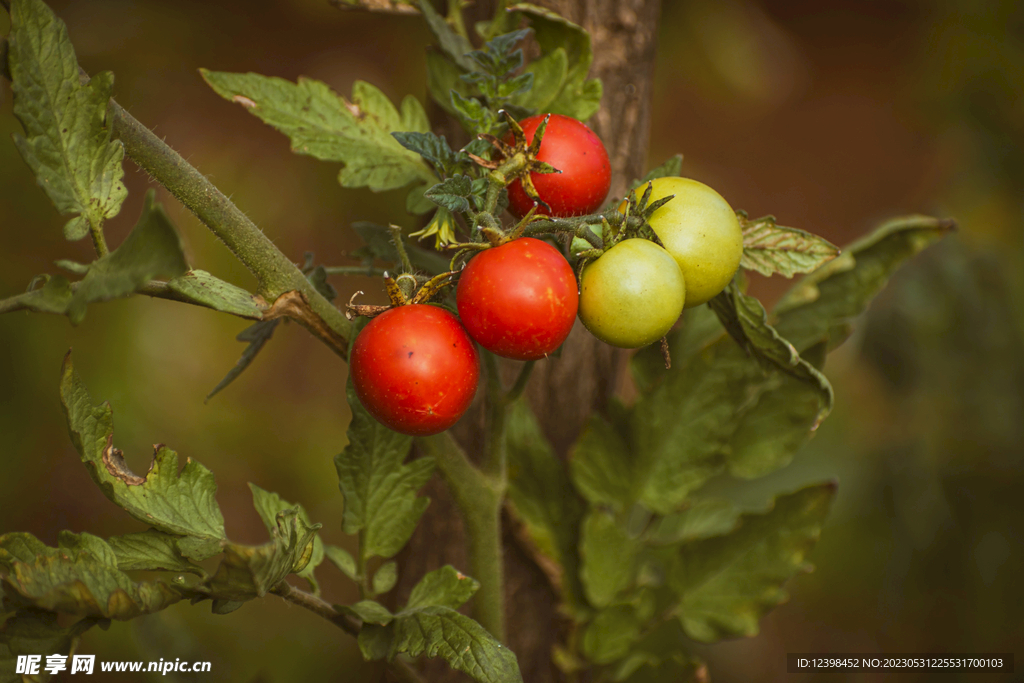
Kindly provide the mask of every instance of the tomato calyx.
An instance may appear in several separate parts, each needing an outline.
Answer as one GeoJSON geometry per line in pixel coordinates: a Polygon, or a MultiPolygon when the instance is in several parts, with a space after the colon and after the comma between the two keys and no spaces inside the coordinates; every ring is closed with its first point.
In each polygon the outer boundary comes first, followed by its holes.
{"type": "Polygon", "coordinates": [[[487,160],[469,153],[470,158],[481,167],[489,169],[491,182],[504,187],[519,179],[528,197],[534,201],[534,208],[541,207],[550,214],[551,207],[541,198],[534,185],[531,177],[531,173],[546,174],[563,172],[551,165],[537,159],[545,131],[551,114],[546,115],[535,132],[532,142],[528,143],[522,127],[506,110],[499,111],[505,118],[513,138],[512,145],[490,134],[481,134],[477,137],[490,143],[498,153],[498,160],[487,160]]]}
{"type": "Polygon", "coordinates": [[[458,274],[455,270],[439,274],[421,283],[421,278],[409,273],[403,273],[394,278],[385,271],[383,278],[390,305],[363,305],[354,303],[356,297],[365,293],[361,290],[354,293],[346,307],[345,315],[350,321],[359,316],[374,317],[388,310],[402,306],[428,303],[440,295],[446,287],[454,283],[452,278],[458,274]]]}

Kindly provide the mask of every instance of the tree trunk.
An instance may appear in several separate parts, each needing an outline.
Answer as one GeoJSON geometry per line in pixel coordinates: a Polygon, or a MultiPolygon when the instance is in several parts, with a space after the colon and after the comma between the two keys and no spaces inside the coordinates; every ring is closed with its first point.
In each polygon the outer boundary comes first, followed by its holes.
{"type": "MultiPolygon", "coordinates": [[[[622,196],[629,182],[645,173],[651,109],[652,81],[660,0],[538,0],[534,3],[553,10],[585,28],[591,34],[594,56],[590,76],[600,78],[604,86],[601,110],[588,122],[607,146],[613,171],[610,197],[622,196]]],[[[526,394],[548,439],[563,460],[592,410],[603,410],[624,369],[625,355],[592,337],[577,321],[558,358],[549,358],[536,365],[526,394]]],[[[565,621],[558,613],[558,597],[543,573],[505,525],[506,617],[509,645],[516,654],[526,683],[552,683],[566,679],[552,663],[552,646],[560,642],[565,621]]],[[[462,520],[443,483],[436,476],[425,492],[433,499],[418,529],[400,557],[402,578],[395,597],[403,600],[420,575],[448,563],[458,568],[468,568],[462,520]]],[[[480,452],[483,412],[478,404],[456,427],[455,436],[470,455],[480,452]]],[[[424,673],[430,681],[467,680],[441,663],[429,663],[424,673]]],[[[514,364],[508,363],[503,370],[512,375],[514,364]]]]}

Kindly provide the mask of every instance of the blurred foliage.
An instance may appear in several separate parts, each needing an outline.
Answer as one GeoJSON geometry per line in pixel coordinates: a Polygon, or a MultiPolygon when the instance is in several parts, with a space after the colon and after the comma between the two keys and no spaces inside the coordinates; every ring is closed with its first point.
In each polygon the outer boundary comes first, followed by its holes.
{"type": "MultiPolygon", "coordinates": [[[[761,506],[771,492],[835,476],[840,484],[836,505],[812,559],[819,570],[791,584],[792,601],[765,619],[760,637],[701,648],[716,681],[775,681],[786,651],[995,651],[1024,642],[1019,566],[1024,565],[1024,419],[1024,21],[1024,4],[1011,1],[938,0],[722,1],[666,1],[660,30],[650,162],[683,152],[683,172],[715,186],[735,205],[845,244],[882,216],[916,211],[959,218],[961,235],[907,268],[877,302],[858,334],[831,357],[826,370],[836,389],[836,410],[790,468],[748,485],[722,478],[719,489],[747,508],[761,506]]],[[[247,374],[204,406],[203,397],[242,351],[234,338],[245,322],[164,301],[134,300],[94,305],[78,329],[56,316],[12,314],[0,318],[0,530],[25,529],[52,546],[61,527],[107,536],[137,530],[90,482],[66,434],[57,394],[60,360],[70,346],[94,396],[111,399],[130,466],[144,470],[151,443],[166,442],[214,470],[230,536],[251,543],[266,537],[245,482],[251,481],[304,504],[329,544],[344,545],[341,502],[330,459],[345,445],[344,365],[300,329],[283,326],[247,374]]],[[[88,71],[114,70],[114,96],[206,173],[298,263],[307,249],[328,266],[350,263],[344,254],[359,244],[347,226],[356,220],[422,226],[404,211],[404,195],[338,188],[335,168],[290,154],[286,140],[209,92],[196,70],[256,71],[292,80],[306,74],[347,93],[357,78],[370,82],[396,102],[409,93],[426,102],[423,48],[430,36],[417,18],[340,12],[321,0],[269,0],[265,3],[131,0],[53,0],[88,71]]],[[[280,601],[259,601],[225,617],[185,605],[88,635],[79,650],[109,659],[177,657],[212,661],[218,680],[283,681],[324,678],[371,681],[380,671],[362,662],[355,643],[280,601]]],[[[88,261],[88,244],[66,244],[58,217],[7,139],[17,130],[7,85],[0,92],[0,297],[17,292],[59,258],[88,261]]],[[[191,263],[244,288],[253,280],[187,212],[163,195],[191,263]]],[[[120,244],[140,210],[148,179],[126,165],[127,205],[109,225],[110,245],[120,244]]],[[[334,278],[342,301],[358,288],[383,299],[378,284],[365,278],[334,278]]],[[[353,600],[341,573],[326,569],[323,590],[337,602],[353,600]]],[[[769,302],[790,283],[754,278],[751,291],[769,302]]]]}

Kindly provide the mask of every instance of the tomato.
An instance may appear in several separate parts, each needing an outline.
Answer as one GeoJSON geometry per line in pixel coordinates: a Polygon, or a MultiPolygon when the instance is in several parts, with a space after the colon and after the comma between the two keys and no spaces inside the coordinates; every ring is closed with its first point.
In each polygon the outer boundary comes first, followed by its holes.
{"type": "MultiPolygon", "coordinates": [[[[674,194],[673,199],[653,213],[648,221],[668,252],[678,263],[686,284],[686,309],[704,303],[723,291],[738,270],[743,250],[742,230],[733,209],[715,190],[695,180],[678,177],[663,177],[651,181],[652,191],[650,202],[674,194]]],[[[645,190],[645,185],[636,189],[638,198],[645,190]]]]}
{"type": "Polygon", "coordinates": [[[578,306],[577,284],[572,268],[558,250],[547,243],[533,238],[521,238],[479,253],[471,259],[460,275],[456,296],[459,315],[470,336],[487,349],[501,356],[518,360],[533,360],[542,358],[559,347],[568,335],[576,318],[578,306]]]}
{"type": "Polygon", "coordinates": [[[480,372],[478,351],[455,315],[443,309],[431,305],[413,304],[393,308],[373,318],[359,334],[353,344],[350,361],[350,372],[356,394],[369,413],[380,422],[394,431],[417,436],[430,435],[446,430],[459,420],[470,404],[475,394],[480,372]]]}
{"type": "Polygon", "coordinates": [[[600,339],[614,346],[625,348],[637,348],[652,343],[665,335],[679,318],[683,308],[686,287],[683,276],[677,264],[667,251],[649,240],[635,238],[625,240],[613,246],[596,260],[585,267],[582,277],[579,310],[579,317],[590,332],[600,339]]]}
{"type": "MultiPolygon", "coordinates": [[[[537,157],[562,172],[549,174],[531,173],[531,179],[538,194],[550,207],[550,216],[566,217],[590,214],[600,208],[608,193],[611,181],[611,168],[608,155],[602,142],[586,125],[571,117],[551,114],[537,157]]],[[[516,180],[508,186],[509,209],[512,214],[521,218],[533,207],[534,201],[525,192],[520,181],[516,180]]],[[[520,122],[528,142],[532,142],[536,130],[543,120],[544,114],[524,119],[520,122]]],[[[510,133],[504,141],[511,144],[513,139],[510,133]]]]}

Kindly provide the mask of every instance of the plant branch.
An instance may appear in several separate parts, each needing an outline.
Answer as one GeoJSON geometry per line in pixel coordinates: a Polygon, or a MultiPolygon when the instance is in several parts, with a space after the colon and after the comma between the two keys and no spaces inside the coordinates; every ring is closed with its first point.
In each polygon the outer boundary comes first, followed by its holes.
{"type": "Polygon", "coordinates": [[[210,181],[159,138],[111,99],[115,135],[121,139],[129,156],[167,189],[200,219],[256,277],[259,284],[258,293],[271,302],[287,292],[299,292],[299,302],[286,312],[344,358],[351,335],[351,324],[338,309],[319,293],[298,268],[222,193],[210,181]]]}
{"type": "MultiPolygon", "coordinates": [[[[211,306],[188,298],[169,287],[167,282],[161,281],[150,281],[141,287],[136,293],[145,295],[150,297],[174,301],[212,310],[224,312],[211,306]]],[[[31,295],[37,290],[32,290],[0,300],[0,314],[22,310],[31,310],[31,295]]],[[[235,313],[230,314],[243,319],[258,320],[264,319],[263,316],[246,316],[235,313]]],[[[78,288],[80,282],[74,282],[70,284],[72,292],[78,288]]]]}
{"type": "Polygon", "coordinates": [[[472,576],[480,582],[480,588],[474,599],[473,617],[499,641],[505,642],[504,609],[504,562],[501,531],[501,510],[506,484],[486,475],[472,464],[462,449],[448,432],[428,437],[420,437],[417,441],[426,453],[434,458],[461,514],[466,528],[472,576]]]}
{"type": "MultiPolygon", "coordinates": [[[[272,588],[271,592],[281,597],[287,601],[311,611],[332,623],[354,637],[358,637],[361,626],[357,619],[339,612],[331,605],[320,598],[295,587],[283,580],[272,588]]],[[[425,683],[419,674],[405,661],[397,658],[387,664],[397,678],[405,683],[425,683]]]]}
{"type": "MultiPolygon", "coordinates": [[[[110,104],[112,135],[121,140],[128,155],[191,211],[220,239],[258,280],[258,294],[275,303],[282,294],[294,292],[300,294],[278,308],[279,314],[292,317],[342,357],[347,359],[347,347],[351,337],[352,323],[316,290],[297,266],[292,262],[213,184],[149,129],[111,99],[110,104]]],[[[102,255],[108,249],[99,226],[90,226],[97,252],[102,255]]],[[[15,301],[0,310],[4,312],[26,307],[15,301]]],[[[79,76],[86,83],[89,77],[80,67],[79,76]]]]}

